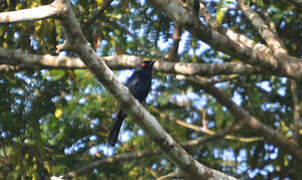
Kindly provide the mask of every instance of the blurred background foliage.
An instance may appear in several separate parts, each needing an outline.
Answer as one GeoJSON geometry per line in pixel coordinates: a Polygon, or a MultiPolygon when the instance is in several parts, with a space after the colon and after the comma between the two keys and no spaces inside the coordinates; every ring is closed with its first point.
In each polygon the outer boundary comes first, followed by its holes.
{"type": "MultiPolygon", "coordinates": [[[[157,148],[136,124],[128,118],[123,127],[120,144],[114,148],[110,148],[106,142],[117,103],[92,76],[87,70],[31,69],[26,71],[0,74],[0,179],[24,179],[28,176],[38,180],[46,176],[61,175],[86,165],[95,160],[128,152],[135,152],[141,150],[153,150],[157,148]]],[[[86,37],[96,50],[99,56],[109,56],[117,54],[132,54],[155,58],[151,51],[166,54],[171,47],[174,23],[163,13],[140,0],[113,0],[109,6],[106,0],[73,0],[74,10],[86,37]],[[102,8],[102,13],[95,15],[102,8]]],[[[174,75],[155,72],[152,89],[145,106],[158,120],[163,127],[179,142],[184,142],[207,134],[206,131],[198,131],[182,126],[175,121],[178,120],[202,129],[209,129],[216,132],[234,125],[234,117],[212,97],[185,81],[177,81],[174,75]]],[[[302,176],[299,166],[292,157],[278,148],[264,141],[255,141],[247,142],[238,138],[234,140],[223,139],[187,149],[196,159],[207,166],[244,179],[296,179],[302,176]]],[[[267,125],[277,130],[290,139],[293,135],[293,127],[292,98],[287,78],[259,75],[243,75],[217,85],[238,104],[267,125]]],[[[64,41],[60,23],[52,18],[42,21],[14,24],[0,25],[0,46],[27,53],[44,54],[55,54],[56,46],[64,41]]],[[[264,13],[268,13],[286,47],[291,55],[301,57],[302,14],[293,6],[280,1],[262,0],[248,1],[249,5],[265,19],[264,13]]],[[[99,168],[81,177],[81,179],[153,179],[175,170],[175,166],[161,155],[135,159],[99,168]]],[[[222,0],[210,1],[203,1],[213,16],[222,25],[257,41],[263,43],[262,39],[233,1],[222,0]]],[[[183,31],[179,52],[179,62],[187,62],[206,63],[239,61],[221,53],[192,37],[187,31],[183,31]]],[[[53,1],[25,0],[7,0],[0,3],[1,12],[36,7],[53,1]]],[[[255,136],[248,130],[244,128],[232,135],[245,138],[255,136]]],[[[116,73],[124,81],[130,70],[116,73]]],[[[208,78],[220,79],[225,77],[221,75],[208,78]]],[[[70,52],[63,55],[76,56],[70,52]]]]}

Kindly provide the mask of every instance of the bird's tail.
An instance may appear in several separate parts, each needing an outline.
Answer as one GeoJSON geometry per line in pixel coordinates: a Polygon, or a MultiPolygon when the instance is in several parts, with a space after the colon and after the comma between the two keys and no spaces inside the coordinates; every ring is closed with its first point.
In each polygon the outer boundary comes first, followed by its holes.
{"type": "Polygon", "coordinates": [[[120,131],[122,124],[123,121],[126,116],[126,115],[123,111],[119,111],[117,115],[116,114],[116,118],[115,121],[111,129],[108,139],[109,144],[112,146],[114,146],[118,140],[119,131],[120,131]]]}

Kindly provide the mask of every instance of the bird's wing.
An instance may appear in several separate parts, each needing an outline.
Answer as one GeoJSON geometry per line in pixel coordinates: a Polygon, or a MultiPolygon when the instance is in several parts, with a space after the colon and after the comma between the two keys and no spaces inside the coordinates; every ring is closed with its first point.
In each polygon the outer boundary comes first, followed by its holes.
{"type": "Polygon", "coordinates": [[[132,94],[135,89],[137,82],[138,84],[139,79],[138,75],[135,71],[129,79],[128,79],[124,85],[129,89],[132,94]]]}

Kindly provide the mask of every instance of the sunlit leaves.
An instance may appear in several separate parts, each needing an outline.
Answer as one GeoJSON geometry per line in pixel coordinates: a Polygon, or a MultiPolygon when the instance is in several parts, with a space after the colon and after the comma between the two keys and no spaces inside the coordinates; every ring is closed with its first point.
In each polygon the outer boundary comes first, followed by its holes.
{"type": "Polygon", "coordinates": [[[60,118],[63,112],[61,111],[63,110],[58,108],[56,109],[54,114],[56,118],[60,118]]]}
{"type": "Polygon", "coordinates": [[[221,24],[223,21],[224,16],[228,9],[227,2],[224,0],[220,0],[219,5],[218,3],[218,8],[216,14],[216,18],[217,22],[221,24]]]}

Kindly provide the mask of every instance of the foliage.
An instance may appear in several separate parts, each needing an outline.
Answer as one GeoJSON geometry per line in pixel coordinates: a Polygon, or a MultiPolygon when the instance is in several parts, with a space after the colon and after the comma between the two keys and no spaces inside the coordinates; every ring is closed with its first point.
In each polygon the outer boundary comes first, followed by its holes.
{"type": "MultiPolygon", "coordinates": [[[[112,155],[143,150],[155,150],[156,147],[137,125],[128,118],[123,130],[122,144],[113,149],[107,146],[106,142],[117,103],[93,77],[87,70],[42,70],[38,69],[0,75],[0,149],[0,178],[17,179],[28,177],[36,179],[46,176],[61,175],[86,165],[92,161],[112,155]]],[[[87,26],[84,24],[105,4],[105,0],[74,0],[74,9],[86,37],[94,46],[100,56],[114,55],[120,53],[134,54],[152,58],[153,56],[142,50],[141,46],[164,53],[168,52],[171,45],[174,23],[164,14],[143,1],[115,0],[97,20],[87,26]],[[139,38],[136,40],[124,31],[126,29],[139,38]]],[[[156,73],[151,94],[148,98],[146,106],[168,132],[179,142],[184,142],[206,134],[179,125],[174,120],[179,120],[198,127],[203,126],[204,121],[209,129],[216,132],[234,125],[234,117],[214,99],[199,89],[186,82],[176,80],[175,75],[156,73]]],[[[209,167],[246,179],[251,178],[258,179],[289,178],[294,179],[302,176],[300,169],[291,155],[264,141],[246,142],[239,140],[220,139],[197,147],[187,149],[195,159],[209,167]]],[[[217,85],[239,104],[264,123],[277,130],[288,138],[292,138],[293,121],[292,100],[289,85],[289,80],[285,78],[260,75],[240,76],[232,80],[217,85]]],[[[0,26],[0,46],[25,52],[38,54],[55,53],[56,45],[63,43],[63,33],[58,21],[51,19],[41,21],[0,26]]],[[[290,54],[300,58],[302,42],[299,37],[302,31],[302,14],[292,6],[281,1],[247,1],[259,13],[268,12],[276,27],[279,34],[290,54]]],[[[82,177],[84,179],[153,179],[176,169],[163,155],[143,158],[102,167],[82,177]]],[[[251,24],[236,7],[234,1],[207,2],[207,7],[218,22],[259,42],[264,42],[251,24]]],[[[188,32],[184,31],[182,38],[183,46],[179,52],[180,62],[210,63],[215,62],[237,62],[233,58],[218,52],[193,38],[188,32]]],[[[10,1],[5,11],[17,10],[34,7],[52,2],[35,0],[27,1],[10,1]]],[[[233,134],[237,137],[250,137],[255,136],[247,128],[233,134]]]]}

